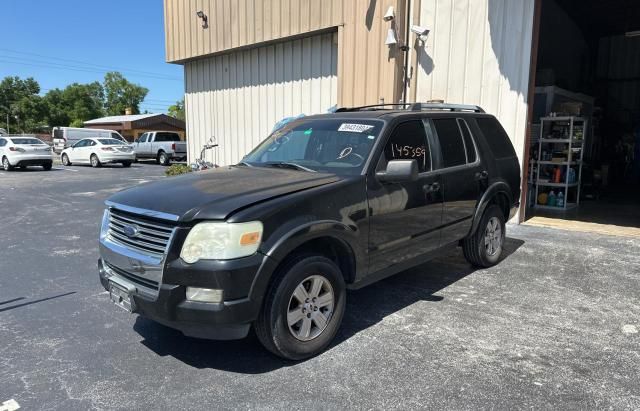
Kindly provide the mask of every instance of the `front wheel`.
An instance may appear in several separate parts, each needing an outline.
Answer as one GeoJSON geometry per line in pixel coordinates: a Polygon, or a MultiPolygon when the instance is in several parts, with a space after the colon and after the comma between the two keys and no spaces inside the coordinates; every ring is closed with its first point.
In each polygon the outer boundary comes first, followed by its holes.
{"type": "Polygon", "coordinates": [[[100,162],[98,157],[96,154],[92,154],[90,158],[90,162],[92,167],[95,168],[97,168],[101,166],[101,162],[100,162]]]}
{"type": "Polygon", "coordinates": [[[463,252],[465,257],[472,265],[480,267],[489,267],[497,264],[503,251],[506,229],[504,216],[500,208],[496,205],[490,205],[486,209],[476,230],[471,236],[463,240],[463,252]]]}
{"type": "Polygon", "coordinates": [[[63,154],[62,157],[62,164],[65,166],[71,166],[72,164],[69,159],[67,154],[63,154]]]}
{"type": "Polygon", "coordinates": [[[122,162],[122,166],[126,168],[131,167],[131,164],[133,164],[129,161],[124,161],[126,162],[122,162]]]}
{"type": "Polygon", "coordinates": [[[276,275],[267,295],[262,309],[255,324],[256,334],[263,345],[271,352],[285,359],[300,360],[311,357],[321,352],[331,343],[339,328],[344,314],[346,301],[346,287],[340,268],[331,260],[322,256],[312,255],[302,255],[289,261],[276,275]]]}

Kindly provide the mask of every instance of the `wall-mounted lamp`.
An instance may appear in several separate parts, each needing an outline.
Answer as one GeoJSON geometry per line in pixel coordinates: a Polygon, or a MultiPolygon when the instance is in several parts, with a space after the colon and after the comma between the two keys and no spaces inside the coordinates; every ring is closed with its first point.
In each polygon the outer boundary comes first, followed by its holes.
{"type": "Polygon", "coordinates": [[[396,33],[394,28],[389,28],[388,31],[386,40],[384,44],[389,46],[397,44],[397,40],[396,33]]]}
{"type": "Polygon", "coordinates": [[[206,14],[201,10],[196,13],[197,17],[201,19],[202,21],[202,27],[206,29],[207,27],[208,29],[208,18],[206,14]]]}
{"type": "Polygon", "coordinates": [[[395,16],[395,12],[393,6],[390,6],[387,11],[383,17],[383,20],[388,22],[394,20],[395,16]]]}

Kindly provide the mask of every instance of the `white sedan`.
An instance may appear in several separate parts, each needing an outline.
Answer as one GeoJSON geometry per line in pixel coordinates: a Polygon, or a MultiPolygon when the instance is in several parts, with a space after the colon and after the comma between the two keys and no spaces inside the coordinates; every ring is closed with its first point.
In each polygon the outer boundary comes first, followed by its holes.
{"type": "Polygon", "coordinates": [[[52,168],[53,156],[51,147],[42,141],[34,137],[24,136],[0,136],[0,159],[2,163],[2,168],[6,171],[12,170],[16,167],[25,168],[29,166],[42,166],[44,170],[49,170],[52,168]]]}
{"type": "Polygon", "coordinates": [[[99,167],[105,163],[120,163],[125,167],[129,167],[135,159],[135,151],[128,145],[119,140],[111,138],[87,138],[77,142],[72,146],[63,150],[61,154],[62,165],[69,166],[75,163],[89,164],[93,167],[99,167]]]}

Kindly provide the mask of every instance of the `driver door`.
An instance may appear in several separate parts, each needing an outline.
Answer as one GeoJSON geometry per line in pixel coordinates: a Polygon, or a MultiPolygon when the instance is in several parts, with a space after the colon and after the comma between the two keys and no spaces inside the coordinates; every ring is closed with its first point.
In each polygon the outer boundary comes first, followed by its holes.
{"type": "Polygon", "coordinates": [[[418,180],[398,183],[380,182],[371,172],[367,182],[367,192],[370,214],[369,253],[369,274],[388,269],[397,272],[410,266],[418,259],[431,251],[436,250],[440,244],[440,231],[443,209],[443,195],[441,187],[440,174],[433,171],[432,160],[432,150],[427,137],[427,125],[420,118],[397,124],[389,136],[377,162],[376,171],[385,171],[388,161],[409,159],[418,161],[419,175],[418,180]]]}
{"type": "Polygon", "coordinates": [[[71,162],[81,162],[85,160],[82,158],[82,154],[84,147],[85,147],[88,140],[82,140],[78,142],[69,150],[69,158],[71,162]]]}

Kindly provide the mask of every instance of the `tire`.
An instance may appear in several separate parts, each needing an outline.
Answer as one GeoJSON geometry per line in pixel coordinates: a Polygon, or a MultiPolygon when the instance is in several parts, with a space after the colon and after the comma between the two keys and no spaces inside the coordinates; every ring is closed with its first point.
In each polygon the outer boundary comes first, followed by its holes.
{"type": "Polygon", "coordinates": [[[500,208],[496,205],[489,205],[485,211],[475,232],[463,241],[463,253],[468,262],[475,266],[484,268],[493,266],[498,263],[502,254],[506,230],[504,216],[500,208]]]}
{"type": "Polygon", "coordinates": [[[46,171],[50,171],[52,168],[52,163],[44,163],[43,165],[42,163],[43,170],[46,171]]]}
{"type": "Polygon", "coordinates": [[[61,160],[63,165],[66,166],[71,166],[72,164],[69,160],[68,156],[67,154],[63,154],[61,160]]]}
{"type": "Polygon", "coordinates": [[[11,165],[7,157],[3,157],[2,162],[2,166],[5,171],[10,171],[14,170],[14,166],[11,165]]]}
{"type": "Polygon", "coordinates": [[[92,154],[90,157],[90,163],[93,168],[96,168],[101,167],[102,164],[100,163],[99,159],[96,154],[92,154]]]}
{"type": "Polygon", "coordinates": [[[168,166],[170,163],[170,157],[166,152],[162,151],[159,151],[157,159],[158,159],[158,163],[164,166],[168,166]]]}
{"type": "Polygon", "coordinates": [[[324,350],[333,340],[341,324],[344,315],[346,300],[346,288],[341,269],[331,260],[322,256],[305,254],[291,259],[276,273],[273,281],[266,295],[262,309],[254,325],[258,338],[267,350],[280,357],[290,360],[302,360],[316,355],[324,350]],[[297,296],[308,297],[309,302],[302,303],[297,296]],[[320,283],[319,292],[315,292],[314,285],[320,283]],[[289,323],[288,312],[293,314],[289,323]],[[328,303],[330,296],[333,300],[328,303]]]}
{"type": "Polygon", "coordinates": [[[122,162],[122,166],[125,168],[127,168],[131,167],[131,164],[133,164],[129,161],[124,161],[126,162],[122,162]]]}

